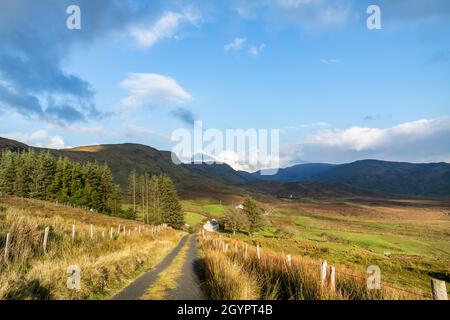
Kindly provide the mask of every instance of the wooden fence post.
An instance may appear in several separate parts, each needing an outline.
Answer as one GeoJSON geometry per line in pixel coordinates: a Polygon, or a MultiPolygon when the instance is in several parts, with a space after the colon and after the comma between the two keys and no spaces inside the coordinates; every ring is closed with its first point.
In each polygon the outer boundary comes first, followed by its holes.
{"type": "Polygon", "coordinates": [[[102,238],[105,238],[105,230],[102,230],[102,238]]]}
{"type": "Polygon", "coordinates": [[[257,246],[257,257],[259,261],[261,257],[260,251],[260,248],[258,244],[257,246]]]}
{"type": "Polygon", "coordinates": [[[121,226],[119,223],[118,229],[118,233],[120,236],[121,226]]]}
{"type": "Polygon", "coordinates": [[[326,281],[327,269],[327,262],[326,260],[322,262],[321,269],[321,285],[324,286],[325,286],[326,281]]]}
{"type": "Polygon", "coordinates": [[[72,241],[76,240],[75,239],[76,227],[74,223],[72,226],[72,241]]]}
{"type": "Polygon", "coordinates": [[[11,234],[9,233],[7,233],[6,238],[5,250],[4,255],[4,259],[6,263],[9,263],[10,244],[11,242],[11,234]]]}
{"type": "Polygon", "coordinates": [[[93,226],[94,225],[90,224],[90,236],[92,240],[94,237],[94,233],[93,226]]]}
{"type": "Polygon", "coordinates": [[[432,294],[433,300],[448,300],[447,290],[446,289],[446,285],[445,281],[435,279],[431,279],[432,294]]]}
{"type": "Polygon", "coordinates": [[[287,256],[287,263],[288,267],[291,267],[292,263],[292,257],[289,253],[287,256]]]}
{"type": "Polygon", "coordinates": [[[228,250],[229,245],[227,242],[225,245],[224,251],[227,252],[228,250]]]}
{"type": "Polygon", "coordinates": [[[113,227],[111,227],[110,232],[110,239],[113,239],[113,227]]]}
{"type": "Polygon", "coordinates": [[[336,267],[332,266],[330,268],[330,291],[335,292],[336,290],[336,283],[335,272],[335,268],[336,267]]]}
{"type": "Polygon", "coordinates": [[[248,244],[245,244],[244,257],[245,258],[249,257],[248,256],[248,244]]]}
{"type": "Polygon", "coordinates": [[[43,247],[44,253],[47,253],[47,247],[49,231],[50,228],[48,227],[46,227],[44,232],[43,247]]]}

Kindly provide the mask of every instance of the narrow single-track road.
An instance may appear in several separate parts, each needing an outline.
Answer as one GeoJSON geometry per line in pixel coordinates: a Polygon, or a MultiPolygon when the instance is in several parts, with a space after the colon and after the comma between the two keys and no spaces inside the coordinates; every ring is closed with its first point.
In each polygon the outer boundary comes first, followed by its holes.
{"type": "Polygon", "coordinates": [[[147,271],[130,284],[124,289],[111,298],[114,300],[137,300],[141,299],[157,280],[159,275],[172,265],[174,260],[179,254],[184,245],[188,242],[189,247],[186,256],[183,266],[181,275],[176,280],[176,287],[167,291],[165,299],[172,300],[201,300],[205,298],[201,289],[201,283],[203,276],[203,268],[201,262],[197,254],[197,248],[195,236],[186,235],[181,239],[179,243],[159,264],[147,271]]]}

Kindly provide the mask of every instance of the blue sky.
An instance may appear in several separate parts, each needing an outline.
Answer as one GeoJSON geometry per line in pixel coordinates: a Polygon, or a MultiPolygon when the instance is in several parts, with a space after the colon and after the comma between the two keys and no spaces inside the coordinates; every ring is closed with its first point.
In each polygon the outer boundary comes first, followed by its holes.
{"type": "Polygon", "coordinates": [[[134,142],[168,150],[172,147],[171,132],[178,128],[191,128],[193,119],[203,121],[205,128],[253,128],[280,129],[281,149],[280,159],[282,166],[304,161],[340,163],[369,158],[413,162],[450,161],[450,3],[445,0],[403,0],[391,1],[321,0],[145,1],[43,1],[38,4],[23,0],[8,1],[0,3],[0,136],[13,138],[32,145],[61,148],[88,144],[134,142]],[[71,4],[80,5],[82,30],[66,30],[66,7],[71,4]],[[366,26],[368,4],[380,5],[382,30],[369,30],[366,26]]]}

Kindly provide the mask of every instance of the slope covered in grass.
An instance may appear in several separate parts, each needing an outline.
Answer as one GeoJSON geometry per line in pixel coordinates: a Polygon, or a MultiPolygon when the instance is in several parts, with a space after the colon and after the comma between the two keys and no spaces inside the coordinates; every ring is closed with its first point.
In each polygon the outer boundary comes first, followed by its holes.
{"type": "Polygon", "coordinates": [[[157,263],[174,248],[184,233],[166,227],[158,232],[151,225],[144,226],[135,221],[116,218],[41,201],[8,197],[0,199],[2,210],[0,214],[0,249],[4,250],[6,234],[10,233],[11,243],[8,264],[3,258],[0,263],[0,299],[95,299],[108,297],[116,291],[120,289],[141,272],[157,263]],[[70,290],[66,287],[68,265],[78,265],[81,271],[81,290],[70,290]],[[43,249],[44,228],[50,227],[47,254],[43,249]],[[72,225],[76,226],[75,239],[72,238],[72,225]]]}

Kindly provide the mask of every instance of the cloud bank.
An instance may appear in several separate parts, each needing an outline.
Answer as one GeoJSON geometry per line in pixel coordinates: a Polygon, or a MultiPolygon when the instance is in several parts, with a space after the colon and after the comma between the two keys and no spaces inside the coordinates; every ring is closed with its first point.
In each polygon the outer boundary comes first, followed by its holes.
{"type": "Polygon", "coordinates": [[[290,165],[302,159],[311,162],[322,162],[341,163],[350,162],[362,159],[378,159],[394,161],[419,162],[450,162],[450,115],[434,119],[425,119],[403,123],[388,128],[352,127],[345,129],[325,129],[314,132],[297,144],[282,147],[281,162],[285,165],[290,165]]]}
{"type": "Polygon", "coordinates": [[[103,116],[102,112],[97,109],[94,102],[95,91],[89,82],[74,74],[67,73],[64,69],[63,60],[69,55],[72,48],[79,44],[88,44],[99,37],[124,28],[129,24],[145,17],[153,15],[159,5],[159,1],[143,2],[139,6],[129,1],[108,1],[107,5],[101,1],[80,0],[75,3],[82,8],[82,30],[67,30],[66,25],[66,8],[74,1],[43,1],[38,4],[30,0],[2,0],[0,6],[0,109],[13,111],[29,118],[64,124],[78,122],[103,116]]]}

